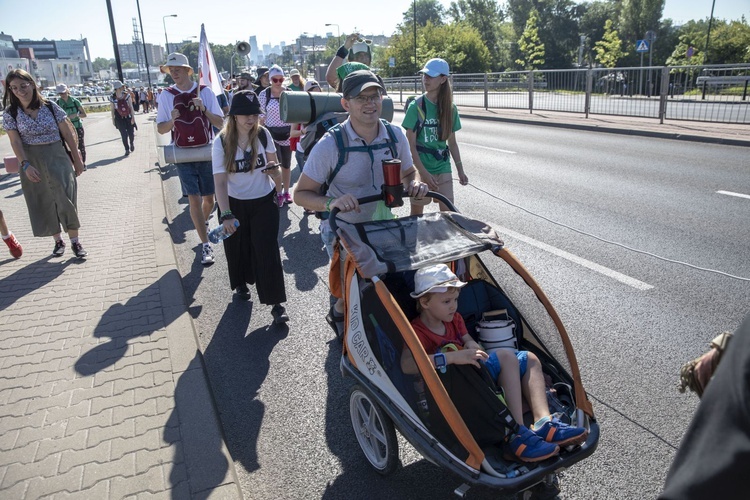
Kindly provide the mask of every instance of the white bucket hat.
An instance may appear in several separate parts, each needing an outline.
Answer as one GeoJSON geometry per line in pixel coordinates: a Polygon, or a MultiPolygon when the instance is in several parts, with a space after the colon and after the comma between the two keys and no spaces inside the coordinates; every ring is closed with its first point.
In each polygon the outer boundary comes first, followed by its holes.
{"type": "Polygon", "coordinates": [[[462,287],[467,284],[459,280],[455,274],[444,264],[438,264],[418,270],[415,275],[415,291],[409,295],[413,298],[418,298],[428,293],[443,293],[450,287],[462,287]]]}
{"type": "Polygon", "coordinates": [[[68,92],[68,88],[66,84],[62,83],[56,86],[56,93],[58,94],[62,94],[68,92]]]}
{"type": "Polygon", "coordinates": [[[175,52],[168,55],[167,60],[165,64],[160,66],[160,71],[163,73],[168,73],[168,67],[183,67],[188,69],[188,74],[192,75],[194,71],[192,67],[189,64],[188,58],[183,54],[175,52]]]}
{"type": "Polygon", "coordinates": [[[112,82],[112,86],[114,90],[116,90],[122,87],[123,87],[123,83],[121,81],[117,80],[116,80],[112,82]]]}

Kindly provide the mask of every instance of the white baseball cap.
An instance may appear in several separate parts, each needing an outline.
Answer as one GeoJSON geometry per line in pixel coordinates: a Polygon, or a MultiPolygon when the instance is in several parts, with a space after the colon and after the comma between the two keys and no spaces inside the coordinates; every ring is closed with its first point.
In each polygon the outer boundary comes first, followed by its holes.
{"type": "Polygon", "coordinates": [[[424,73],[433,78],[442,75],[448,76],[450,73],[449,65],[445,60],[438,58],[432,58],[425,64],[424,68],[419,71],[419,73],[424,73]]]}
{"type": "Polygon", "coordinates": [[[295,69],[292,69],[289,74],[290,77],[295,76],[299,76],[300,74],[299,70],[295,69]]]}
{"type": "Polygon", "coordinates": [[[418,270],[415,275],[415,291],[409,295],[413,298],[418,298],[428,293],[441,293],[446,292],[449,287],[462,287],[467,284],[459,280],[455,274],[444,264],[437,264],[418,270]]]}
{"type": "Polygon", "coordinates": [[[308,80],[307,80],[304,86],[304,91],[309,91],[313,88],[317,88],[320,89],[320,85],[319,84],[316,80],[312,79],[308,80]]]}

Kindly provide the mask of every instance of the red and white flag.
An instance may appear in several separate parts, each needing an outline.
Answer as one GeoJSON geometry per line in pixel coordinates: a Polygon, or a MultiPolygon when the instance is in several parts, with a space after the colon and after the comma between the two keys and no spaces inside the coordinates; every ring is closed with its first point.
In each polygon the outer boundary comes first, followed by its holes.
{"type": "Polygon", "coordinates": [[[199,83],[208,87],[218,96],[222,93],[222,89],[219,75],[206,35],[204,26],[202,23],[201,28],[198,62],[199,70],[199,83]]]}

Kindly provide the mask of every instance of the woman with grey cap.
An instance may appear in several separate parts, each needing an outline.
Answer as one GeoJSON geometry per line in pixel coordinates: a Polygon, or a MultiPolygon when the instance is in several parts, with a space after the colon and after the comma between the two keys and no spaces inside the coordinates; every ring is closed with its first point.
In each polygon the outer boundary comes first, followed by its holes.
{"type": "Polygon", "coordinates": [[[278,243],[279,213],[276,203],[276,192],[274,179],[281,175],[276,156],[276,149],[270,133],[260,125],[259,117],[261,110],[258,98],[250,89],[236,92],[232,100],[228,118],[217,140],[213,143],[212,160],[216,197],[224,230],[232,236],[223,240],[229,270],[230,286],[242,300],[250,300],[249,284],[255,284],[260,303],[273,305],[271,312],[275,324],[286,323],[289,319],[282,303],[286,302],[284,279],[278,243]]]}
{"type": "Polygon", "coordinates": [[[120,133],[122,142],[125,149],[125,156],[129,155],[131,151],[134,151],[134,144],[135,112],[131,95],[120,81],[114,81],[113,84],[114,93],[111,98],[112,104],[111,108],[113,124],[120,133]]]}

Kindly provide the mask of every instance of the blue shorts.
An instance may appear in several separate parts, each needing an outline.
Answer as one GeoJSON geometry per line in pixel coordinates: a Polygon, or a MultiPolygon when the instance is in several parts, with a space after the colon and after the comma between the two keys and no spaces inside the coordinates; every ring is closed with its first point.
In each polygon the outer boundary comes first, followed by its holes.
{"type": "MultiPolygon", "coordinates": [[[[492,377],[494,381],[498,382],[498,378],[501,372],[501,366],[496,352],[494,352],[489,355],[488,361],[485,361],[485,365],[492,377]]],[[[516,356],[519,362],[520,378],[523,378],[527,369],[528,351],[517,351],[516,356]]]]}
{"type": "Polygon", "coordinates": [[[200,162],[189,162],[176,164],[178,174],[184,195],[197,195],[204,196],[213,195],[215,191],[211,161],[202,161],[200,162]]]}

